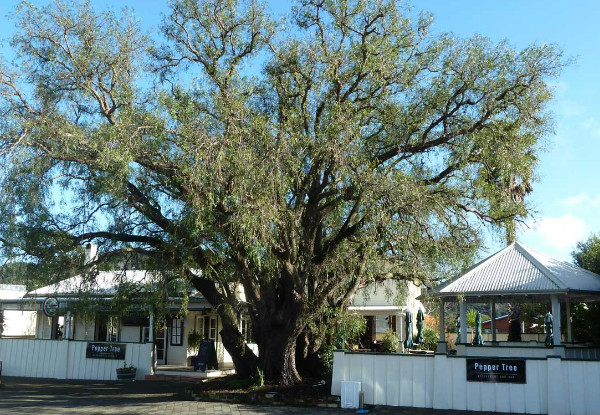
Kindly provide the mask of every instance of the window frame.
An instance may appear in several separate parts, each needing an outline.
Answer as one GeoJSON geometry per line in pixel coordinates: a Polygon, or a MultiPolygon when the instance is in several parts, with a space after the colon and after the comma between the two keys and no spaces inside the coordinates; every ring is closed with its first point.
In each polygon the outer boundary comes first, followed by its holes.
{"type": "Polygon", "coordinates": [[[171,318],[170,337],[169,335],[170,341],[170,346],[183,346],[183,319],[176,317],[171,318]]]}

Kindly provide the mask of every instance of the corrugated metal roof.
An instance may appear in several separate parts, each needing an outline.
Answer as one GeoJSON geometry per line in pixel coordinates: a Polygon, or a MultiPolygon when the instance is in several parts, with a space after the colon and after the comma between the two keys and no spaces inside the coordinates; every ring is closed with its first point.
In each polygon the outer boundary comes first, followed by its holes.
{"type": "Polygon", "coordinates": [[[26,286],[22,285],[0,284],[0,300],[7,299],[13,299],[22,297],[26,292],[26,286]]]}
{"type": "Polygon", "coordinates": [[[564,293],[573,291],[596,292],[600,293],[600,276],[571,264],[550,257],[546,255],[535,251],[518,243],[514,243],[479,263],[452,280],[435,288],[430,295],[437,297],[448,295],[490,294],[507,295],[517,293],[564,293]]]}
{"type": "Polygon", "coordinates": [[[111,295],[115,293],[118,286],[123,283],[141,285],[146,284],[150,285],[156,281],[156,273],[140,270],[129,270],[125,271],[101,271],[92,276],[78,275],[64,280],[57,283],[40,288],[30,292],[26,296],[33,297],[41,296],[72,295],[82,293],[97,295],[111,295]]]}

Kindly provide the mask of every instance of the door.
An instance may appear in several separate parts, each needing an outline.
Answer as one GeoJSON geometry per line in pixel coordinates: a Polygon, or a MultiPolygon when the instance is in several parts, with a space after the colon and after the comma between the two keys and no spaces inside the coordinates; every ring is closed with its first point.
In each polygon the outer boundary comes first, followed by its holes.
{"type": "Polygon", "coordinates": [[[155,341],[156,351],[156,359],[158,365],[166,365],[167,339],[167,330],[164,328],[161,329],[156,331],[155,341]]]}

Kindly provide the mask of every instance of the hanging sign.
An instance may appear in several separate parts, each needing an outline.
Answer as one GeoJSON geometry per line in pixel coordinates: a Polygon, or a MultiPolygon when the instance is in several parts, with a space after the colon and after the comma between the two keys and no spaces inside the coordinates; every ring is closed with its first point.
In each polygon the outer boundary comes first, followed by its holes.
{"type": "Polygon", "coordinates": [[[120,343],[87,343],[86,354],[86,358],[91,359],[105,359],[124,360],[126,351],[126,344],[120,343]]]}
{"type": "Polygon", "coordinates": [[[53,317],[57,315],[59,307],[59,303],[57,299],[53,297],[48,297],[43,301],[42,306],[42,310],[44,314],[48,317],[53,317]]]}
{"type": "Polygon", "coordinates": [[[526,360],[508,359],[475,359],[471,358],[466,360],[467,368],[467,381],[501,383],[526,383],[526,360]]]}

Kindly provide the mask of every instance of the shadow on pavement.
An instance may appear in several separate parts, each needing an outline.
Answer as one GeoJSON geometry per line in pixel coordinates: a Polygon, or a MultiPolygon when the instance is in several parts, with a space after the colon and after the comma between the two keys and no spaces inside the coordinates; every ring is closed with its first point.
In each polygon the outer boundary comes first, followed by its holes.
{"type": "Polygon", "coordinates": [[[0,414],[2,408],[45,407],[72,407],[126,405],[144,404],[179,400],[186,400],[186,384],[156,381],[139,381],[124,383],[118,382],[58,380],[54,379],[42,379],[3,377],[0,389],[0,414]]]}

